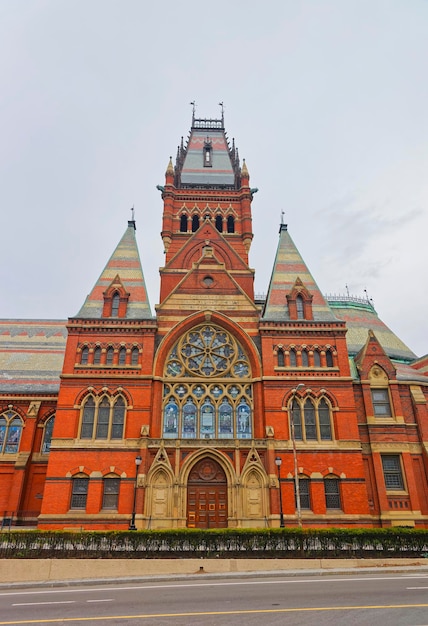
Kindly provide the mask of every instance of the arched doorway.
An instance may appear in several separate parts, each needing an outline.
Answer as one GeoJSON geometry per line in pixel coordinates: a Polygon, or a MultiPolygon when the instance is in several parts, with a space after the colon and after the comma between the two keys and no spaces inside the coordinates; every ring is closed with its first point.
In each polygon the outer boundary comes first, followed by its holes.
{"type": "Polygon", "coordinates": [[[204,458],[194,466],[189,475],[187,490],[187,526],[191,528],[226,528],[228,524],[227,487],[227,481],[225,473],[218,462],[210,458],[204,458]]]}

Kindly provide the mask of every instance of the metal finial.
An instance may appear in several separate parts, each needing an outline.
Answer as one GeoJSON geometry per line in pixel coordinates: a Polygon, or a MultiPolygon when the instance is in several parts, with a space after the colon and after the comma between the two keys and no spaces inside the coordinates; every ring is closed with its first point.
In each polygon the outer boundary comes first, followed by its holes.
{"type": "Polygon", "coordinates": [[[134,221],[134,204],[133,207],[129,210],[131,210],[131,213],[132,221],[134,221]]]}
{"type": "Polygon", "coordinates": [[[281,212],[281,225],[285,224],[284,223],[284,217],[285,213],[283,209],[281,212]]]}
{"type": "Polygon", "coordinates": [[[347,294],[348,298],[349,296],[349,289],[347,284],[346,283],[345,287],[347,294]]]}
{"type": "Polygon", "coordinates": [[[192,107],[192,125],[193,125],[195,118],[196,103],[195,101],[191,101],[190,104],[192,107]]]}
{"type": "Polygon", "coordinates": [[[222,101],[218,103],[221,108],[221,109],[222,121],[224,117],[224,105],[223,101],[222,101]]]}

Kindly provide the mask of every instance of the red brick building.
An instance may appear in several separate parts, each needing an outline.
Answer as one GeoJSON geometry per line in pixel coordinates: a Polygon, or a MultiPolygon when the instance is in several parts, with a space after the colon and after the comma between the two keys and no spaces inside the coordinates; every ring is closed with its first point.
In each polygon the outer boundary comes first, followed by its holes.
{"type": "Polygon", "coordinates": [[[324,298],[284,224],[280,226],[278,246],[266,299],[255,299],[249,256],[252,239],[251,203],[254,194],[245,162],[241,166],[235,146],[227,141],[223,119],[193,119],[188,142],[180,145],[175,166],[170,160],[163,188],[162,238],[166,261],[160,272],[160,298],[154,312],[150,307],[135,237],[135,224],[132,220],[78,314],[67,321],[0,320],[0,509],[19,522],[37,521],[40,528],[126,529],[132,522],[137,528],[202,527],[266,527],[283,525],[326,526],[428,526],[428,357],[419,359],[381,322],[370,301],[349,297],[324,298]]]}

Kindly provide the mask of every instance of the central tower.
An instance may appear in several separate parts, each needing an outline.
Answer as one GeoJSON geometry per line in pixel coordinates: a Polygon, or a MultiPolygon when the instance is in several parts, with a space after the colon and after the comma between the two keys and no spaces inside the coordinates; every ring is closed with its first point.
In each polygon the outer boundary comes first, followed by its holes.
{"type": "Polygon", "coordinates": [[[166,171],[165,187],[158,186],[164,202],[162,232],[166,263],[161,270],[160,303],[157,309],[160,333],[166,332],[172,325],[167,320],[179,310],[182,318],[198,309],[221,310],[248,326],[249,318],[255,323],[258,314],[254,302],[254,271],[248,266],[248,255],[253,237],[251,211],[252,196],[255,190],[249,188],[249,174],[244,160],[242,168],[234,140],[230,143],[225,132],[223,115],[220,119],[197,119],[193,114],[191,127],[186,144],[182,138],[178,148],[175,167],[171,158],[166,171]]]}

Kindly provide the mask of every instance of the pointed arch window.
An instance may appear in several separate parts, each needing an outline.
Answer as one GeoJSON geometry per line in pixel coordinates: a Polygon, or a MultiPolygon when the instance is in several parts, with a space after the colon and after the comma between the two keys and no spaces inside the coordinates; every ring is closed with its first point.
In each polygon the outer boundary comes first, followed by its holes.
{"type": "Polygon", "coordinates": [[[55,415],[53,415],[47,419],[44,425],[43,439],[42,444],[42,448],[41,450],[42,454],[48,454],[50,451],[53,429],[54,425],[55,415]]]}
{"type": "Polygon", "coordinates": [[[10,410],[0,415],[0,454],[14,454],[18,453],[22,433],[23,423],[18,414],[10,410]]]}
{"type": "Polygon", "coordinates": [[[306,349],[303,349],[301,352],[301,357],[302,367],[308,367],[309,364],[308,353],[306,349]]]}
{"type": "Polygon", "coordinates": [[[328,349],[325,354],[326,354],[326,366],[330,368],[334,366],[333,359],[333,355],[331,350],[329,349],[328,349]]]}
{"type": "Polygon", "coordinates": [[[111,346],[110,345],[107,349],[106,356],[106,363],[107,365],[111,365],[113,364],[114,356],[114,348],[111,346]]]}
{"type": "Polygon", "coordinates": [[[126,363],[126,348],[122,346],[119,350],[119,365],[125,365],[126,363]]]}
{"type": "Polygon", "coordinates": [[[126,405],[122,395],[114,399],[104,394],[101,398],[97,399],[90,395],[83,404],[82,412],[80,436],[81,439],[123,439],[126,405]]]}
{"type": "Polygon", "coordinates": [[[88,363],[89,352],[89,348],[86,346],[84,346],[81,351],[81,355],[80,362],[82,365],[87,365],[88,363]]]}
{"type": "Polygon", "coordinates": [[[313,355],[314,363],[314,367],[321,367],[321,363],[320,354],[318,350],[314,350],[313,355]]]}
{"type": "Polygon", "coordinates": [[[138,347],[133,347],[131,353],[131,364],[134,366],[138,365],[139,361],[139,351],[138,347]]]}
{"type": "Polygon", "coordinates": [[[304,303],[303,299],[301,295],[296,296],[296,303],[297,319],[301,320],[305,318],[304,311],[304,303]]]}
{"type": "Polygon", "coordinates": [[[235,224],[234,217],[230,215],[229,215],[227,219],[227,233],[234,233],[235,231],[235,224]]]}
{"type": "Polygon", "coordinates": [[[217,215],[215,221],[215,223],[216,229],[220,232],[224,231],[223,230],[223,220],[221,215],[217,215]]]}
{"type": "Polygon", "coordinates": [[[289,351],[289,359],[290,367],[296,367],[297,365],[297,357],[296,350],[293,348],[292,347],[289,351]]]}
{"type": "Polygon", "coordinates": [[[118,292],[115,292],[112,298],[112,302],[111,315],[113,317],[118,317],[120,301],[120,296],[118,292]]]}
{"type": "Polygon", "coordinates": [[[277,361],[278,367],[284,367],[285,365],[284,351],[282,349],[278,349],[277,356],[277,361]]]}
{"type": "Polygon", "coordinates": [[[188,218],[187,214],[183,213],[180,217],[180,232],[187,232],[188,228],[188,218]]]}
{"type": "Polygon", "coordinates": [[[192,220],[192,232],[196,232],[199,228],[200,224],[199,216],[197,215],[193,215],[192,220]]]}
{"type": "Polygon", "coordinates": [[[293,415],[295,434],[295,439],[305,441],[321,441],[332,440],[332,426],[331,407],[324,397],[316,403],[312,398],[308,398],[303,402],[294,398],[293,415]]]}
{"type": "Polygon", "coordinates": [[[97,346],[94,351],[93,356],[93,361],[94,365],[99,365],[101,361],[101,347],[99,346],[97,346]]]}

